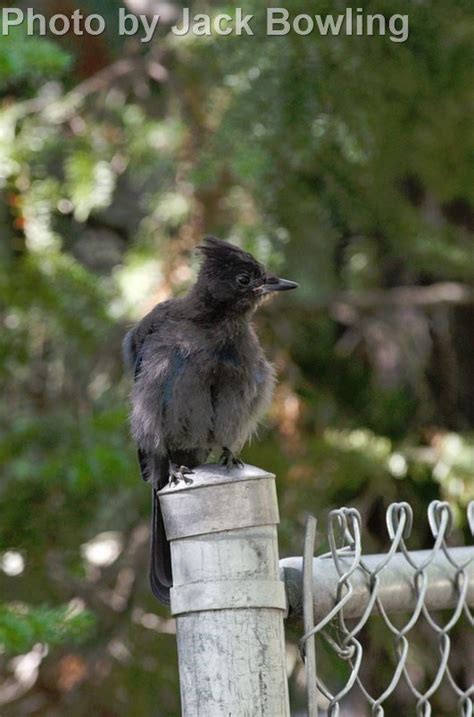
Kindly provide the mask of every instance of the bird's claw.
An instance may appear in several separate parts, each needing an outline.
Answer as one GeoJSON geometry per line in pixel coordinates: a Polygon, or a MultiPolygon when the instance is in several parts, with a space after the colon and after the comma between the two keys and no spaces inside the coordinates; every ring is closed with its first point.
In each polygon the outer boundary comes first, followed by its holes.
{"type": "Polygon", "coordinates": [[[243,468],[245,464],[238,456],[234,455],[230,449],[224,448],[219,460],[220,464],[224,466],[229,470],[232,468],[243,468]]]}
{"type": "Polygon", "coordinates": [[[185,477],[195,472],[185,466],[179,466],[176,464],[171,463],[169,470],[169,485],[177,484],[183,482],[186,484],[193,484],[193,479],[185,477]]]}

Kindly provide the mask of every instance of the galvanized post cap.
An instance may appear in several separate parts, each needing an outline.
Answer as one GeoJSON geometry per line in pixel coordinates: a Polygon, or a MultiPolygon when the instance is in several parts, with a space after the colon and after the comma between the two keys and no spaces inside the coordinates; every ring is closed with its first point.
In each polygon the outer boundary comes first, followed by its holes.
{"type": "Polygon", "coordinates": [[[227,470],[224,466],[211,464],[198,467],[190,477],[193,483],[182,482],[165,487],[159,493],[160,500],[167,538],[172,541],[188,537],[255,526],[274,525],[279,524],[279,518],[274,475],[253,466],[246,465],[242,468],[234,468],[227,470]]]}

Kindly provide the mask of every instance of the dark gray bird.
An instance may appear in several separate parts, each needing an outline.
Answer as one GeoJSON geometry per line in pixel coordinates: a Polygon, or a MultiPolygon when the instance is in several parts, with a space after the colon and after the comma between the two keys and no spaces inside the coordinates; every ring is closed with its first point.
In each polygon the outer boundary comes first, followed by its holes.
{"type": "Polygon", "coordinates": [[[192,469],[205,462],[213,448],[222,452],[220,460],[227,466],[242,465],[237,454],[253,433],[271,399],[274,383],[273,369],[266,359],[251,323],[252,315],[263,298],[270,293],[296,288],[296,284],[272,275],[250,254],[227,242],[209,236],[198,249],[203,259],[196,282],[187,295],[160,303],[124,338],[125,363],[134,368],[135,379],[132,393],[131,428],[137,447],[142,478],[152,484],[153,504],[150,581],[153,593],[161,602],[169,603],[169,589],[172,584],[170,550],[164,531],[157,491],[171,481],[189,481],[192,469]]]}

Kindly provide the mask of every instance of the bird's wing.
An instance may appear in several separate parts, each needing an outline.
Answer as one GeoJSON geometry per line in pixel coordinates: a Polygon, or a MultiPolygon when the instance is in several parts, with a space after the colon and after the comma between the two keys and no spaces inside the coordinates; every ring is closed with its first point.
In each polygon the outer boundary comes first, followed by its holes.
{"type": "MultiPolygon", "coordinates": [[[[167,483],[169,471],[168,457],[155,451],[143,450],[138,440],[138,460],[142,479],[152,484],[152,508],[150,550],[150,583],[153,594],[162,604],[169,605],[170,599],[169,595],[172,578],[170,547],[166,537],[157,490],[167,483]]],[[[126,334],[123,343],[123,352],[125,363],[134,373],[135,386],[141,370],[146,343],[155,334],[159,331],[166,318],[167,306],[160,305],[151,312],[135,327],[126,334]]]]}
{"type": "Polygon", "coordinates": [[[132,417],[132,426],[138,449],[138,459],[142,478],[152,485],[151,557],[150,564],[150,582],[153,594],[162,603],[169,604],[170,600],[169,595],[172,578],[170,547],[166,537],[157,490],[167,484],[169,472],[169,458],[164,445],[158,445],[157,440],[162,432],[160,402],[165,406],[171,399],[174,383],[182,368],[182,357],[161,342],[161,335],[166,329],[166,322],[171,301],[158,305],[133,328],[126,335],[123,342],[123,354],[125,363],[134,373],[134,383],[132,417]],[[150,367],[150,373],[142,370],[143,365],[150,367]]]}
{"type": "Polygon", "coordinates": [[[127,367],[133,371],[136,379],[140,369],[142,349],[148,337],[159,331],[168,313],[171,301],[165,301],[158,305],[150,312],[134,327],[127,332],[122,344],[122,350],[124,362],[127,367]]]}

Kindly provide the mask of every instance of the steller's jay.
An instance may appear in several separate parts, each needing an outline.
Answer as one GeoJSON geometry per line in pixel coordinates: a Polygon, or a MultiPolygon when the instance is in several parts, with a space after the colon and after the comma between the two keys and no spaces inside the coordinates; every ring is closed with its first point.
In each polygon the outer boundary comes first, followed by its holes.
{"type": "Polygon", "coordinates": [[[229,243],[209,236],[198,249],[203,258],[197,280],[186,296],[161,302],[126,335],[123,346],[125,361],[134,371],[131,417],[132,433],[137,445],[140,468],[143,479],[151,483],[153,504],[150,581],[153,593],[162,602],[169,604],[169,589],[172,584],[170,549],[165,535],[157,491],[169,482],[188,480],[193,468],[205,462],[211,450],[218,447],[222,452],[220,461],[228,467],[243,465],[237,456],[243,445],[255,430],[263,413],[270,403],[274,384],[274,372],[264,355],[251,322],[252,316],[264,296],[272,292],[296,288],[296,284],[269,273],[252,255],[229,243]]]}

